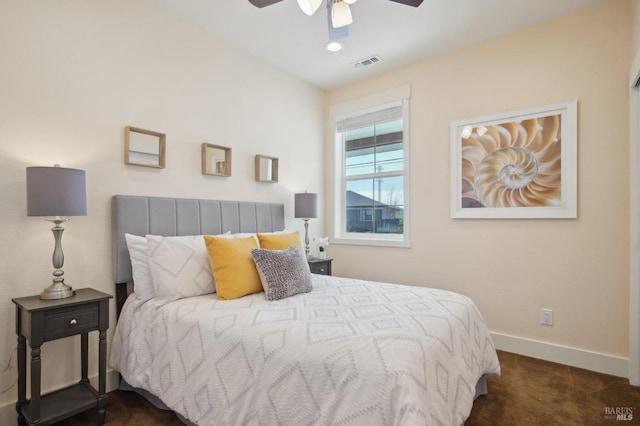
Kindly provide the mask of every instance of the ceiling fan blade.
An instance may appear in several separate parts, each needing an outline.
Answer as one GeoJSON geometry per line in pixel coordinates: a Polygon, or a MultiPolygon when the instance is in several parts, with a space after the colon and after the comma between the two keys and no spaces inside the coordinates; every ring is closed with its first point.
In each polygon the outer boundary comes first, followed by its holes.
{"type": "Polygon", "coordinates": [[[333,26],[332,19],[331,8],[327,8],[327,16],[328,28],[329,40],[337,40],[347,38],[349,34],[349,26],[345,26],[337,28],[333,26]]]}
{"type": "Polygon", "coordinates": [[[262,8],[279,2],[283,0],[249,0],[250,3],[256,7],[261,8],[262,8]]]}
{"type": "Polygon", "coordinates": [[[423,2],[423,0],[390,0],[401,4],[402,4],[414,7],[416,7],[420,6],[423,2]]]}

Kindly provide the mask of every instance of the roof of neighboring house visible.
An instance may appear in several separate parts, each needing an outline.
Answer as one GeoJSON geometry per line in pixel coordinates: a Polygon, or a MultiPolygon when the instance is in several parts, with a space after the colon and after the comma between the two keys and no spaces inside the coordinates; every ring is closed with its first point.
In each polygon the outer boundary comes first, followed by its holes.
{"type": "Polygon", "coordinates": [[[352,191],[348,190],[347,193],[347,208],[363,208],[375,206],[376,207],[388,207],[388,204],[382,203],[352,191]]]}

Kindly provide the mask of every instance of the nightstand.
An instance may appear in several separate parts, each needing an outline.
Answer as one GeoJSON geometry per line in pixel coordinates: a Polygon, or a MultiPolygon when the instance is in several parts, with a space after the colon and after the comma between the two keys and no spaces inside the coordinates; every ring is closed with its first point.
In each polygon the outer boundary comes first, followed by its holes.
{"type": "Polygon", "coordinates": [[[308,262],[311,273],[323,275],[331,275],[331,269],[332,259],[325,259],[313,258],[308,260],[308,262]]]}
{"type": "Polygon", "coordinates": [[[19,424],[44,425],[54,423],[94,407],[98,408],[98,425],[104,424],[106,411],[106,351],[107,347],[106,334],[109,324],[109,300],[113,296],[90,288],[78,289],[73,297],[55,300],[42,300],[37,296],[17,298],[12,300],[16,306],[16,332],[18,336],[18,401],[16,405],[19,424]],[[41,345],[45,342],[79,334],[81,338],[81,379],[77,384],[41,396],[41,345]],[[99,382],[97,391],[88,381],[88,334],[92,331],[99,331],[98,355],[99,359],[99,382]],[[31,400],[26,399],[26,386],[27,370],[26,365],[27,339],[31,350],[30,366],[30,382],[31,400]]]}

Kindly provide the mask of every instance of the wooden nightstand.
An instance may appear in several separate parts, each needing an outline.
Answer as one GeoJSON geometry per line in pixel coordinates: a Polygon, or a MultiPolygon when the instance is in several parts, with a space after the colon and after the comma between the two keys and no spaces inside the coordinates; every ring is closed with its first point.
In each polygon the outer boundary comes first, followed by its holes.
{"type": "Polygon", "coordinates": [[[311,273],[323,275],[331,275],[331,271],[332,259],[325,259],[313,258],[308,260],[308,262],[311,273]]]}
{"type": "Polygon", "coordinates": [[[94,407],[98,408],[98,425],[104,424],[106,411],[106,334],[109,324],[109,300],[112,296],[90,288],[78,289],[73,297],[56,300],[42,300],[37,296],[17,298],[12,300],[16,305],[16,332],[18,336],[18,401],[16,405],[19,424],[44,425],[54,423],[94,407]],[[41,395],[41,345],[45,342],[80,334],[81,338],[81,380],[77,384],[50,393],[46,395],[41,395]],[[97,391],[88,381],[88,333],[92,331],[99,331],[99,383],[97,391]],[[30,382],[31,400],[26,400],[26,339],[31,349],[31,377],[30,382]]]}

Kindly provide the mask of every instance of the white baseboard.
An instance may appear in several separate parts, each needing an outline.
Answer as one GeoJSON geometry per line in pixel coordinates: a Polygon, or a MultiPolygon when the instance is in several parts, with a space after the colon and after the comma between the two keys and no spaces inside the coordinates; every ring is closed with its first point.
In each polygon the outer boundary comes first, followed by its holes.
{"type": "MultiPolygon", "coordinates": [[[[15,394],[15,398],[13,402],[0,406],[0,425],[10,425],[17,424],[17,414],[15,409],[15,405],[17,400],[17,390],[14,390],[15,394]]],[[[119,384],[119,372],[112,370],[107,371],[106,384],[106,391],[109,392],[118,388],[119,384]]],[[[97,389],[98,385],[98,376],[93,376],[89,378],[92,385],[97,389]]]]}
{"type": "Polygon", "coordinates": [[[521,338],[503,334],[495,333],[491,333],[492,338],[497,349],[509,352],[571,366],[625,378],[629,378],[629,359],[595,352],[578,349],[550,343],[521,338]]]}

